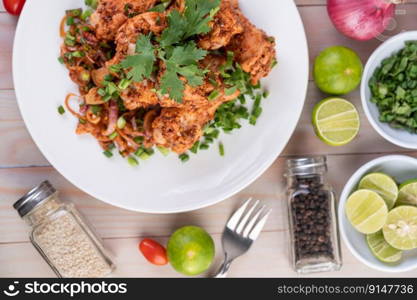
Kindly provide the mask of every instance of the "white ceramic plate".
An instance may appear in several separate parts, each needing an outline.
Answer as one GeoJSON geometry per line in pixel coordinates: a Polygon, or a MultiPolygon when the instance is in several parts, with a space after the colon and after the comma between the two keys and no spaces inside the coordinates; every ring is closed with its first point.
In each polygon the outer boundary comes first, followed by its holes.
{"type": "Polygon", "coordinates": [[[417,149],[417,134],[413,134],[401,129],[396,129],[385,123],[379,122],[379,113],[378,108],[375,103],[370,102],[371,94],[369,86],[369,80],[373,75],[377,67],[379,67],[382,61],[405,47],[405,41],[417,40],[417,31],[406,31],[408,32],[403,32],[391,38],[386,41],[376,49],[369,59],[364,70],[361,86],[361,93],[362,105],[366,115],[371,124],[378,133],[384,138],[390,142],[401,147],[412,149],[417,149]]]}
{"type": "Polygon", "coordinates": [[[342,237],[347,246],[353,255],[363,263],[374,269],[385,272],[404,272],[417,269],[417,249],[403,252],[403,258],[399,263],[391,265],[379,261],[371,252],[366,242],[365,235],[355,230],[348,220],[345,214],[345,204],[349,195],[355,191],[359,182],[364,175],[374,172],[380,172],[385,173],[393,177],[396,182],[401,183],[410,179],[416,178],[417,168],[417,159],[411,157],[399,155],[390,155],[381,157],[373,160],[364,165],[353,174],[343,189],[339,202],[338,214],[340,230],[342,237]]]}
{"type": "Polygon", "coordinates": [[[270,97],[264,103],[264,112],[255,127],[246,125],[234,134],[221,136],[227,156],[220,158],[217,145],[213,145],[210,151],[202,151],[184,165],[173,153],[167,159],[159,153],[136,168],[129,166],[123,158],[107,159],[94,139],[89,136],[77,136],[74,131],[77,121],[67,112],[63,117],[57,113],[57,107],[62,104],[66,94],[78,91],[69,78],[67,70],[57,62],[61,40],[58,34],[60,21],[66,9],[79,8],[85,0],[33,0],[27,2],[18,24],[14,45],[13,68],[15,88],[20,109],[27,127],[39,148],[52,165],[73,184],[94,197],[116,206],[136,211],[154,213],[170,213],[187,211],[209,206],[225,199],[240,191],[255,180],[273,163],[288,141],[297,123],[303,107],[308,81],[308,50],[303,25],[293,0],[240,0],[243,11],[255,24],[277,38],[277,48],[279,64],[264,83],[270,92],[270,97]]]}

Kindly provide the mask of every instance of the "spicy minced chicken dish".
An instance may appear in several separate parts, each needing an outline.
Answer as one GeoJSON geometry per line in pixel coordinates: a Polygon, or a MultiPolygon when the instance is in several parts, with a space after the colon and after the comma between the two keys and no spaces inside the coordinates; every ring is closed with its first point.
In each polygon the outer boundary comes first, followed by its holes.
{"type": "MultiPolygon", "coordinates": [[[[76,134],[89,134],[95,137],[103,149],[105,155],[111,157],[116,150],[133,165],[138,165],[138,158],[145,159],[154,153],[154,147],[163,153],[176,152],[182,161],[189,160],[189,154],[206,149],[218,138],[221,131],[228,133],[241,127],[241,122],[246,119],[254,126],[262,111],[261,102],[268,94],[260,85],[260,79],[267,76],[276,63],[275,40],[256,27],[243,15],[236,0],[86,0],[87,9],[67,10],[60,29],[63,40],[59,61],[68,68],[70,78],[79,86],[79,94],[69,94],[65,100],[65,105],[57,109],[62,115],[67,110],[79,119],[76,134]]],[[[218,142],[220,154],[224,155],[223,143],[218,142]]]]}

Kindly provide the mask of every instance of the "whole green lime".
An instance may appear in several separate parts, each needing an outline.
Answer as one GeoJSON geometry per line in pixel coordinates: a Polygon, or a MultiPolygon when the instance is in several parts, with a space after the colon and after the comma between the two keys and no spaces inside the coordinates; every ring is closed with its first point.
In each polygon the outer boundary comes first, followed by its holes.
{"type": "Polygon", "coordinates": [[[179,229],[173,233],[168,242],[167,251],[169,261],[175,270],[186,275],[192,276],[200,274],[209,268],[213,261],[215,253],[215,248],[213,240],[209,234],[202,228],[195,226],[186,226],[179,229]]]}
{"type": "Polygon", "coordinates": [[[363,65],[358,55],[351,49],[341,46],[332,46],[322,51],[316,58],[314,68],[314,79],[319,89],[326,93],[334,95],[341,95],[346,94],[354,90],[360,83],[363,71],[363,65]]]}

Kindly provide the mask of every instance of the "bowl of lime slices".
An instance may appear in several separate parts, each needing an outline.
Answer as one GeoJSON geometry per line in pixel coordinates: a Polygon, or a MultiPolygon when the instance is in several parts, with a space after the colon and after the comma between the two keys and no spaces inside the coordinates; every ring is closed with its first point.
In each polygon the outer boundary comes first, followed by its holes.
{"type": "Polygon", "coordinates": [[[391,155],[378,158],[367,163],[357,170],[348,181],[344,188],[340,197],[338,213],[341,236],[351,253],[364,264],[374,269],[385,272],[404,272],[417,269],[417,159],[411,157],[398,155],[391,155]]]}

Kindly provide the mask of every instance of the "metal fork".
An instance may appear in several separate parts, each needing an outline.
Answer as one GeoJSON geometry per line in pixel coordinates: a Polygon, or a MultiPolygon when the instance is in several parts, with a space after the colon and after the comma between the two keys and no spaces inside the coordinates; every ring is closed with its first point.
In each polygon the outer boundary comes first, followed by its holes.
{"type": "Polygon", "coordinates": [[[238,257],[247,252],[262,230],[271,211],[270,209],[266,209],[266,205],[260,206],[258,199],[251,206],[252,199],[250,198],[231,216],[227,223],[222,236],[222,244],[225,257],[224,261],[216,275],[213,277],[218,278],[225,278],[232,262],[238,257]]]}

